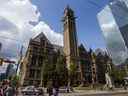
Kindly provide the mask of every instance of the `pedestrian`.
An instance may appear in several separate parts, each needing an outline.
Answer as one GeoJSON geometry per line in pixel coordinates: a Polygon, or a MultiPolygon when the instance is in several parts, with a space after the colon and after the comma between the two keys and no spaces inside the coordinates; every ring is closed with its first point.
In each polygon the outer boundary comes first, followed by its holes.
{"type": "Polygon", "coordinates": [[[38,96],[44,96],[44,91],[42,87],[40,85],[37,89],[39,92],[38,96]]]}
{"type": "Polygon", "coordinates": [[[2,84],[3,96],[6,96],[5,90],[6,90],[8,86],[7,87],[8,83],[7,85],[7,80],[3,80],[2,84]]]}
{"type": "Polygon", "coordinates": [[[70,86],[71,93],[72,92],[74,92],[74,90],[72,86],[70,86]]]}
{"type": "Polygon", "coordinates": [[[48,83],[47,92],[49,95],[50,96],[54,95],[53,94],[53,86],[52,81],[49,81],[48,83]]]}
{"type": "Polygon", "coordinates": [[[70,91],[70,87],[69,83],[66,87],[66,92],[69,93],[70,91]]]}
{"type": "Polygon", "coordinates": [[[127,80],[124,80],[124,89],[127,90],[128,83],[127,80]]]}
{"type": "Polygon", "coordinates": [[[68,82],[67,89],[67,93],[71,92],[69,91],[74,92],[74,90],[71,84],[69,83],[68,82]]]}
{"type": "Polygon", "coordinates": [[[0,96],[4,96],[2,86],[0,86],[0,96]]]}
{"type": "Polygon", "coordinates": [[[15,88],[12,87],[10,82],[8,82],[7,87],[4,92],[5,94],[5,96],[15,96],[15,88]]]}
{"type": "Polygon", "coordinates": [[[54,95],[54,96],[58,96],[59,92],[59,86],[58,82],[55,82],[54,85],[54,93],[53,91],[54,95]]]}
{"type": "Polygon", "coordinates": [[[15,96],[18,96],[19,92],[19,88],[17,86],[15,89],[15,96]]]}

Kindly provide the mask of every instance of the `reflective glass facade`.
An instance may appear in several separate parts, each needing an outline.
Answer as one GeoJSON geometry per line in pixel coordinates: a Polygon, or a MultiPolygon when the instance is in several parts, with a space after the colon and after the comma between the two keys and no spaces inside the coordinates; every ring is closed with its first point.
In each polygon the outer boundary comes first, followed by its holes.
{"type": "Polygon", "coordinates": [[[128,0],[116,0],[112,2],[106,6],[105,7],[102,11],[98,13],[97,18],[98,16],[98,20],[104,36],[107,46],[107,48],[110,53],[114,63],[117,64],[123,63],[126,59],[127,57],[128,59],[128,49],[127,51],[128,47],[128,10],[127,3],[128,5],[128,0]]]}

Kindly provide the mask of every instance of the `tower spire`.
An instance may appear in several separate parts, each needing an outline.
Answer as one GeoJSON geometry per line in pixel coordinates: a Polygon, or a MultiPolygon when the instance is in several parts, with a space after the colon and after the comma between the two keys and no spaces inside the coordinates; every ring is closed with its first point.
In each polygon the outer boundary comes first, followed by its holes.
{"type": "Polygon", "coordinates": [[[66,5],[68,6],[66,6],[64,11],[67,10],[72,10],[69,4],[66,5]]]}

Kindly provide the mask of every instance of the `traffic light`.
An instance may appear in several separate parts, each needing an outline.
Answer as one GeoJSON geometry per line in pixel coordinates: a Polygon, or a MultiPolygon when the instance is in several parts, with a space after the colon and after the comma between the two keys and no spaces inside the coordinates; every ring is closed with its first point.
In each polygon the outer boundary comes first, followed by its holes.
{"type": "Polygon", "coordinates": [[[3,59],[1,58],[0,58],[0,65],[1,67],[3,63],[3,59]]]}

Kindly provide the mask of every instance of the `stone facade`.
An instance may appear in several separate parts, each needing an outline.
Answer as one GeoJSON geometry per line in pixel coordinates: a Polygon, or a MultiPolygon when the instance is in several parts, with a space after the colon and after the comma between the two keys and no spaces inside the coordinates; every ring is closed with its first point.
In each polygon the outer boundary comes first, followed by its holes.
{"type": "Polygon", "coordinates": [[[82,80],[85,86],[85,84],[88,84],[92,83],[92,71],[91,67],[92,69],[92,64],[90,56],[90,53],[86,50],[82,44],[79,46],[79,53],[80,63],[81,67],[80,65],[81,69],[82,80]]]}
{"type": "Polygon", "coordinates": [[[71,63],[76,64],[80,63],[78,61],[78,55],[79,57],[78,52],[77,36],[76,29],[75,18],[73,10],[68,6],[67,6],[64,11],[63,23],[64,33],[64,52],[66,57],[67,65],[68,69],[71,69],[69,68],[71,63]]]}
{"type": "Polygon", "coordinates": [[[36,37],[30,40],[27,52],[26,51],[26,55],[21,65],[21,73],[20,71],[21,77],[21,85],[30,85],[36,83],[39,85],[40,84],[42,85],[43,80],[42,73],[43,65],[47,63],[48,64],[55,64],[55,60],[54,58],[56,54],[57,51],[62,49],[60,48],[62,47],[55,45],[51,44],[49,40],[47,39],[43,33],[40,34],[36,37]]]}
{"type": "Polygon", "coordinates": [[[20,73],[21,77],[21,85],[30,85],[36,83],[42,85],[43,79],[42,75],[43,71],[43,68],[44,64],[55,64],[56,62],[56,58],[55,60],[56,54],[56,52],[59,50],[66,60],[66,64],[69,71],[70,69],[70,64],[76,64],[78,69],[77,71],[78,75],[77,80],[78,81],[84,84],[104,83],[105,81],[105,65],[107,61],[107,60],[104,56],[100,55],[98,55],[96,56],[94,52],[91,51],[93,50],[87,51],[82,44],[78,47],[77,38],[76,27],[75,22],[75,18],[73,10],[72,10],[69,6],[65,8],[64,13],[63,21],[64,33],[64,47],[52,44],[43,33],[41,33],[37,36],[34,38],[30,40],[28,48],[25,56],[20,65],[21,69],[20,73]]]}
{"type": "Polygon", "coordinates": [[[106,70],[107,66],[108,61],[112,66],[112,61],[108,55],[106,54],[98,53],[96,57],[96,61],[97,73],[97,82],[100,83],[105,84],[106,82],[105,77],[105,73],[107,69],[106,70]]]}

